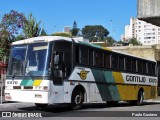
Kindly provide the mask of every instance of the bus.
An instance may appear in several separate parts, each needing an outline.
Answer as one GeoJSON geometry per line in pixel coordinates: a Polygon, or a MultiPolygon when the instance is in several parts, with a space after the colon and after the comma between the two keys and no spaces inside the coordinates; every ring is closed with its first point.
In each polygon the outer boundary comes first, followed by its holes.
{"type": "Polygon", "coordinates": [[[96,103],[106,102],[110,105],[112,104],[116,104],[120,101],[125,101],[139,105],[143,104],[144,100],[156,98],[157,96],[157,83],[158,83],[156,71],[156,61],[154,60],[146,59],[125,53],[119,52],[106,47],[103,47],[84,42],[71,38],[56,36],[41,36],[18,41],[12,43],[10,53],[8,65],[8,69],[6,78],[5,83],[5,100],[10,101],[14,101],[35,103],[36,107],[43,108],[49,105],[64,104],[68,104],[71,108],[76,109],[80,109],[83,103],[96,103]]]}

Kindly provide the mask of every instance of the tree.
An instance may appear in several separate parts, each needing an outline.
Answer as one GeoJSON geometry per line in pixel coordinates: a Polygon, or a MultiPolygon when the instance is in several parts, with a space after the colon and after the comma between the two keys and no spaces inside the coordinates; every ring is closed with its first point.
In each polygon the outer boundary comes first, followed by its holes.
{"type": "Polygon", "coordinates": [[[43,28],[40,35],[41,36],[47,36],[47,34],[45,30],[43,28]]]}
{"type": "Polygon", "coordinates": [[[2,20],[0,24],[0,44],[1,42],[0,47],[0,62],[4,57],[8,57],[9,55],[9,51],[11,42],[15,41],[16,36],[15,38],[15,36],[21,32],[23,28],[25,20],[26,20],[25,16],[23,14],[13,10],[11,10],[10,13],[6,14],[4,14],[4,17],[3,15],[2,20]]]}
{"type": "Polygon", "coordinates": [[[71,30],[71,35],[73,36],[77,36],[80,29],[76,27],[78,26],[77,25],[76,21],[74,21],[73,26],[73,28],[71,30]]]}
{"type": "Polygon", "coordinates": [[[129,44],[137,45],[141,45],[141,44],[136,38],[132,38],[129,40],[129,44]]]}
{"type": "Polygon", "coordinates": [[[67,37],[71,37],[71,35],[67,33],[61,32],[59,33],[55,33],[51,35],[54,36],[58,36],[67,37]]]}
{"type": "Polygon", "coordinates": [[[23,35],[18,35],[15,39],[16,41],[25,39],[25,36],[23,35]]]}
{"type": "Polygon", "coordinates": [[[18,11],[11,10],[9,14],[5,14],[2,19],[0,26],[1,31],[2,30],[6,30],[4,31],[8,32],[7,37],[9,36],[13,36],[19,33],[23,28],[24,24],[26,20],[25,16],[24,15],[24,14],[16,12],[18,11]]]}
{"type": "Polygon", "coordinates": [[[28,18],[25,23],[23,28],[24,32],[26,38],[36,37],[40,35],[41,30],[40,25],[41,21],[37,22],[36,19],[32,14],[33,13],[29,14],[28,18]]]}
{"type": "Polygon", "coordinates": [[[106,37],[105,39],[108,47],[109,46],[113,46],[114,42],[115,43],[117,42],[111,37],[106,37]]]}
{"type": "Polygon", "coordinates": [[[95,41],[103,41],[105,40],[103,39],[107,37],[109,33],[108,30],[101,25],[92,25],[94,26],[90,25],[85,26],[82,30],[82,32],[83,36],[89,38],[89,39],[91,42],[93,38],[97,40],[95,41]]]}
{"type": "Polygon", "coordinates": [[[9,56],[9,52],[11,41],[12,41],[10,37],[9,38],[10,35],[8,31],[4,30],[0,30],[1,35],[0,36],[0,44],[1,42],[0,47],[0,61],[2,61],[5,56],[8,57],[9,56]]]}

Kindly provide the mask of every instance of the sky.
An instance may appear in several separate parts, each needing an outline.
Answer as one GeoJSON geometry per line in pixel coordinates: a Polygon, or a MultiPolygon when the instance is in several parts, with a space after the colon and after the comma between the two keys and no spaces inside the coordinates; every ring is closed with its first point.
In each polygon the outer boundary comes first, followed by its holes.
{"type": "Polygon", "coordinates": [[[125,25],[129,24],[130,18],[131,17],[136,17],[137,15],[137,0],[0,0],[0,20],[4,14],[8,13],[12,10],[15,10],[21,13],[24,13],[26,17],[31,13],[35,16],[37,21],[41,21],[44,25],[44,28],[48,34],[50,34],[56,32],[62,32],[65,25],[66,26],[73,26],[73,22],[76,21],[78,29],[79,27],[81,30],[84,26],[89,25],[101,25],[107,29],[110,33],[109,37],[110,36],[112,36],[115,40],[119,41],[120,39],[121,34],[124,34],[124,29],[125,25]]]}

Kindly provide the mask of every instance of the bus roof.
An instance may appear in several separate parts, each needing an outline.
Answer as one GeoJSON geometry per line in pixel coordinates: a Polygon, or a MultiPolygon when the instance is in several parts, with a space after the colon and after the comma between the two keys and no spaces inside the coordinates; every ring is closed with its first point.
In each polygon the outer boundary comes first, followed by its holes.
{"type": "MultiPolygon", "coordinates": [[[[16,41],[11,44],[13,45],[28,44],[36,43],[41,42],[47,42],[59,40],[64,40],[69,41],[71,42],[73,38],[64,37],[58,36],[40,36],[38,37],[28,38],[28,39],[16,41]]],[[[80,41],[77,40],[77,39],[73,40],[77,43],[85,45],[96,48],[105,50],[121,54],[129,56],[138,58],[151,61],[156,62],[156,60],[154,59],[145,58],[130,54],[123,52],[122,52],[115,50],[112,49],[107,47],[102,47],[98,45],[95,45],[93,44],[80,41]]]]}

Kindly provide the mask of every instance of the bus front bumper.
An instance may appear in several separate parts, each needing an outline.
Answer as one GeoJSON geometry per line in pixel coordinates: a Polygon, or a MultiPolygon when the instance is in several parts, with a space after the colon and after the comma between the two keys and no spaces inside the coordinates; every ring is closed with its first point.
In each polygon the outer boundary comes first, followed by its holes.
{"type": "Polygon", "coordinates": [[[47,91],[22,91],[18,90],[20,91],[16,90],[5,90],[5,100],[7,101],[11,101],[24,102],[37,103],[41,103],[48,104],[49,102],[49,92],[47,91]]]}

